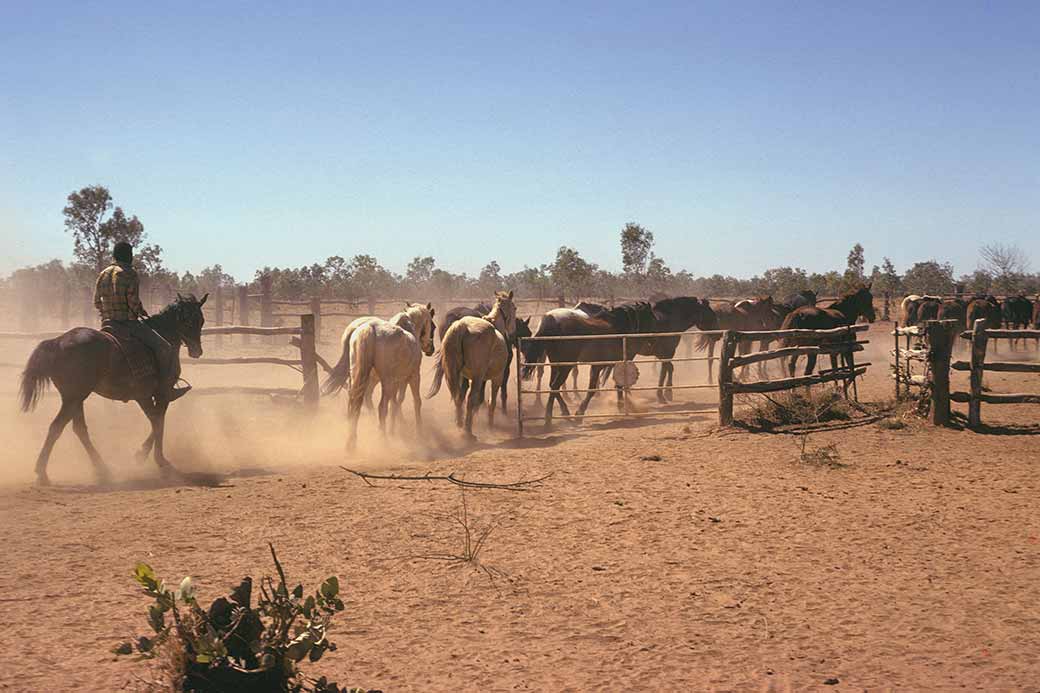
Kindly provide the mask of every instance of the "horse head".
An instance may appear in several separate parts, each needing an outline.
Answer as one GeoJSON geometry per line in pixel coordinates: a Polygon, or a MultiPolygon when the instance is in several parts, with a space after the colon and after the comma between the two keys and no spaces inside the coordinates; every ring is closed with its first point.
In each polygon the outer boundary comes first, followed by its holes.
{"type": "Polygon", "coordinates": [[[688,296],[663,299],[654,303],[652,308],[655,315],[667,328],[661,331],[684,331],[693,325],[702,330],[713,330],[718,328],[718,318],[706,299],[702,300],[688,296]]]}
{"type": "Polygon", "coordinates": [[[434,342],[436,327],[434,322],[435,310],[429,301],[425,306],[418,304],[408,304],[405,311],[416,330],[416,335],[423,353],[427,356],[431,356],[434,352],[434,342]]]}
{"type": "Polygon", "coordinates": [[[177,336],[184,342],[188,349],[188,353],[191,358],[200,358],[203,354],[203,348],[201,342],[201,333],[205,320],[202,308],[208,298],[208,292],[199,301],[192,293],[185,297],[178,293],[176,300],[172,306],[176,319],[177,336]]]}
{"type": "Polygon", "coordinates": [[[524,338],[531,337],[533,334],[530,328],[531,317],[526,318],[516,318],[516,327],[515,338],[524,338]]]}
{"type": "Polygon", "coordinates": [[[872,282],[856,291],[854,295],[858,311],[857,316],[862,315],[869,323],[873,323],[876,319],[876,315],[873,303],[873,296],[871,292],[872,282]]]}
{"type": "Polygon", "coordinates": [[[513,301],[513,290],[507,292],[503,291],[496,292],[495,297],[495,302],[490,313],[486,316],[489,320],[503,331],[507,341],[512,342],[516,334],[516,307],[513,301]],[[501,319],[501,325],[497,322],[501,319]]]}

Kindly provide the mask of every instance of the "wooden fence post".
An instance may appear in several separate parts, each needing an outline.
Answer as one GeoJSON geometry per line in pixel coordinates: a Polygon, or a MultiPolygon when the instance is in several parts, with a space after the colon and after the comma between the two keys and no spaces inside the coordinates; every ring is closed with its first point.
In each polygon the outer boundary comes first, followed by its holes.
{"type": "Polygon", "coordinates": [[[516,345],[516,393],[517,419],[517,432],[518,438],[523,438],[524,433],[523,424],[523,401],[522,403],[523,392],[522,373],[523,367],[522,338],[518,338],[516,345]]]}
{"type": "Polygon", "coordinates": [[[373,296],[369,295],[367,298],[367,308],[369,316],[376,316],[375,300],[373,296]]]}
{"type": "MultiPolygon", "coordinates": [[[[214,298],[215,302],[214,307],[214,320],[217,326],[224,327],[224,303],[223,286],[219,284],[215,287],[214,298]]],[[[215,342],[218,348],[223,348],[223,335],[217,335],[215,342]]]]}
{"type": "Polygon", "coordinates": [[[557,303],[558,307],[562,308],[566,307],[565,295],[561,294],[558,296],[557,303]]]}
{"type": "MultiPolygon", "coordinates": [[[[895,400],[898,404],[900,397],[900,379],[901,375],[900,366],[900,354],[899,331],[899,322],[895,321],[893,326],[894,344],[894,351],[893,351],[895,367],[895,400]]],[[[909,364],[907,364],[907,369],[909,374],[909,364]]]]}
{"type": "Polygon", "coordinates": [[[316,354],[315,333],[315,315],[306,314],[300,316],[301,334],[300,344],[301,362],[304,380],[303,391],[304,404],[310,408],[316,408],[319,400],[318,375],[316,354]]]}
{"type": "Polygon", "coordinates": [[[719,424],[724,427],[732,425],[733,415],[732,368],[730,360],[734,355],[736,350],[736,333],[726,329],[722,336],[722,344],[718,374],[719,402],[719,424]]]}
{"type": "Polygon", "coordinates": [[[956,323],[951,320],[929,320],[926,324],[926,334],[928,342],[928,355],[931,398],[931,421],[933,425],[944,426],[948,424],[950,419],[950,363],[955,334],[956,323]]]}
{"type": "Polygon", "coordinates": [[[890,321],[890,293],[886,291],[883,295],[884,299],[883,306],[883,310],[882,321],[890,321]]]}
{"type": "MultiPolygon", "coordinates": [[[[249,326],[249,302],[248,285],[244,284],[238,287],[237,292],[237,323],[242,326],[249,326]]],[[[243,334],[242,337],[242,344],[248,344],[251,342],[251,336],[243,334]]]]}
{"type": "Polygon", "coordinates": [[[321,299],[317,296],[312,296],[310,300],[310,307],[311,313],[314,317],[314,331],[316,343],[321,343],[322,339],[321,308],[321,299]]]}
{"type": "Polygon", "coordinates": [[[986,330],[987,320],[983,318],[975,321],[973,326],[971,344],[969,420],[969,426],[974,427],[979,426],[981,422],[981,398],[983,387],[983,377],[987,346],[987,339],[986,330]]]}
{"type": "MultiPolygon", "coordinates": [[[[263,275],[260,280],[261,295],[260,302],[261,300],[260,310],[261,308],[260,324],[264,327],[274,327],[272,284],[272,279],[270,275],[263,275]]],[[[267,337],[265,341],[270,344],[274,343],[274,337],[267,337]]]]}

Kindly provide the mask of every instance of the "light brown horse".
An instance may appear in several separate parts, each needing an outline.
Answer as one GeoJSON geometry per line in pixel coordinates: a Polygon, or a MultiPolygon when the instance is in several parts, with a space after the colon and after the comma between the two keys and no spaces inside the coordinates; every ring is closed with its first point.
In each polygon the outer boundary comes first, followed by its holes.
{"type": "MultiPolygon", "coordinates": [[[[489,427],[493,428],[497,398],[506,376],[506,366],[509,355],[509,344],[516,332],[516,309],[511,292],[497,292],[491,311],[484,317],[463,316],[453,323],[442,337],[440,353],[442,371],[456,409],[456,424],[465,431],[466,438],[475,439],[472,430],[473,416],[484,399],[485,382],[491,383],[488,417],[489,427]],[[468,381],[468,397],[464,383],[468,381]],[[463,402],[467,408],[463,417],[463,402]]],[[[427,396],[433,396],[438,391],[434,389],[427,396]]]]}
{"type": "Polygon", "coordinates": [[[372,386],[372,381],[377,379],[381,387],[381,397],[378,410],[380,430],[385,434],[387,413],[391,410],[391,426],[395,425],[400,416],[400,407],[406,388],[411,387],[417,432],[421,432],[420,366],[422,354],[431,355],[434,349],[434,311],[431,305],[411,305],[387,321],[376,318],[357,319],[347,327],[342,336],[342,355],[323,385],[323,394],[333,394],[348,385],[348,420],[350,429],[348,448],[356,446],[358,421],[362,405],[372,386]]]}

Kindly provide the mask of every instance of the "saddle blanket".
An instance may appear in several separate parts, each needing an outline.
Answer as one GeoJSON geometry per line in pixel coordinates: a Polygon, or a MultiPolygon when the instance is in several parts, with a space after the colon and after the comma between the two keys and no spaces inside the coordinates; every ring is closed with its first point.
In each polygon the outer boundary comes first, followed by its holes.
{"type": "Polygon", "coordinates": [[[123,356],[133,379],[138,380],[148,378],[158,374],[158,366],[156,357],[152,350],[134,336],[130,330],[122,326],[106,323],[100,331],[114,344],[123,356]]]}

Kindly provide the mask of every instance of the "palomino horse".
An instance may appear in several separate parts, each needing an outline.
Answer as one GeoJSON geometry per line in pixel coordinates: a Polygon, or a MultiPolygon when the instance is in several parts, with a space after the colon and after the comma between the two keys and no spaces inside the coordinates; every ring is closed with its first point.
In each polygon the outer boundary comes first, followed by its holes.
{"type": "MultiPolygon", "coordinates": [[[[772,297],[761,297],[756,299],[741,301],[735,304],[722,305],[714,309],[718,322],[718,329],[723,330],[752,331],[763,330],[774,321],[772,297]]],[[[708,349],[708,382],[712,383],[715,345],[721,337],[717,334],[699,336],[697,347],[699,351],[708,349]]],[[[743,339],[738,346],[740,355],[750,353],[751,343],[743,339]]],[[[742,377],[747,371],[745,365],[741,372],[742,377]]]]}
{"type": "Polygon", "coordinates": [[[416,430],[421,433],[420,367],[422,354],[431,355],[434,349],[434,311],[431,305],[411,305],[387,321],[370,317],[356,319],[348,326],[342,336],[342,355],[323,385],[323,395],[334,394],[348,384],[348,418],[350,429],[348,447],[353,448],[357,441],[357,429],[361,408],[374,380],[378,380],[381,387],[381,396],[378,411],[380,428],[385,436],[387,412],[392,408],[392,426],[397,423],[406,387],[411,388],[414,409],[416,430]]]}
{"type": "Polygon", "coordinates": [[[904,328],[918,325],[928,319],[936,319],[942,302],[942,297],[931,295],[921,295],[911,294],[904,297],[901,303],[901,312],[904,328]]]}
{"type": "MultiPolygon", "coordinates": [[[[530,340],[523,347],[524,364],[523,377],[528,379],[539,364],[547,358],[551,367],[550,380],[550,395],[546,405],[545,420],[548,426],[551,422],[554,405],[558,401],[565,416],[570,416],[569,408],[561,394],[561,389],[575,366],[569,363],[580,361],[602,361],[617,362],[630,360],[638,353],[650,353],[652,338],[628,340],[628,351],[624,354],[623,339],[530,340]],[[552,365],[562,361],[564,365],[552,365]]],[[[579,336],[646,333],[655,331],[657,323],[652,307],[649,303],[641,302],[621,305],[591,317],[582,311],[570,309],[554,309],[544,314],[534,336],[579,336]]],[[[577,418],[583,416],[591,400],[603,379],[601,375],[609,371],[612,365],[592,365],[590,369],[588,392],[576,412],[577,418]]],[[[617,384],[616,389],[620,409],[623,399],[623,389],[617,384]]]]}
{"type": "MultiPolygon", "coordinates": [[[[155,402],[154,395],[158,388],[157,377],[133,378],[126,357],[112,339],[97,330],[81,327],[73,329],[58,337],[41,342],[33,351],[21,376],[21,408],[27,412],[35,408],[39,397],[50,381],[61,395],[61,408],[50,425],[47,436],[36,463],[37,482],[41,485],[49,484],[46,468],[52,448],[71,419],[74,431],[85,449],[101,482],[109,480],[108,470],[90,439],[84,413],[84,402],[93,392],[111,400],[136,401],[149,420],[152,430],[137,455],[143,458],[154,448],[155,460],[163,474],[175,471],[164,455],[163,448],[167,403],[155,402]]],[[[201,333],[204,322],[202,307],[209,294],[198,300],[192,295],[185,297],[178,294],[177,300],[155,315],[146,319],[145,323],[159,334],[179,352],[180,346],[186,343],[190,357],[198,358],[202,356],[201,333]]]]}
{"type": "MultiPolygon", "coordinates": [[[[479,318],[488,315],[493,307],[483,302],[472,308],[466,307],[458,307],[450,309],[446,314],[440,325],[439,331],[443,338],[452,324],[462,317],[475,317],[479,318]]],[[[508,338],[508,351],[504,377],[501,388],[501,405],[504,411],[507,405],[509,377],[509,369],[512,363],[513,351],[517,337],[524,337],[532,335],[528,327],[529,318],[520,326],[521,321],[517,320],[516,333],[508,338]]],[[[443,376],[443,369],[439,353],[434,353],[435,364],[434,380],[426,397],[432,397],[435,392],[439,390],[443,376]]]]}
{"type": "MultiPolygon", "coordinates": [[[[456,409],[456,424],[465,431],[467,437],[473,440],[472,423],[474,414],[484,400],[485,383],[491,382],[491,389],[488,415],[490,428],[494,427],[494,417],[498,392],[507,376],[507,363],[510,341],[516,333],[516,309],[511,292],[497,292],[491,311],[484,317],[463,316],[453,323],[442,337],[440,356],[441,369],[456,409]],[[463,404],[465,400],[466,404],[465,416],[463,421],[463,404]]],[[[440,386],[437,382],[437,388],[428,393],[427,398],[435,395],[440,386]]]]}
{"type": "MultiPolygon", "coordinates": [[[[875,319],[875,312],[873,306],[873,297],[870,291],[871,285],[869,284],[854,292],[848,293],[826,308],[805,307],[792,311],[785,319],[782,325],[782,330],[797,329],[806,329],[821,330],[853,325],[862,316],[872,323],[875,319]]],[[[819,338],[788,337],[784,341],[784,346],[804,344],[819,344],[819,338]]],[[[805,375],[811,374],[816,366],[817,354],[808,354],[805,375]]],[[[795,374],[798,356],[794,355],[789,359],[789,372],[792,378],[795,374]]],[[[837,368],[837,354],[831,354],[832,367],[837,368]]],[[[845,362],[849,363],[846,355],[845,362]]]]}

